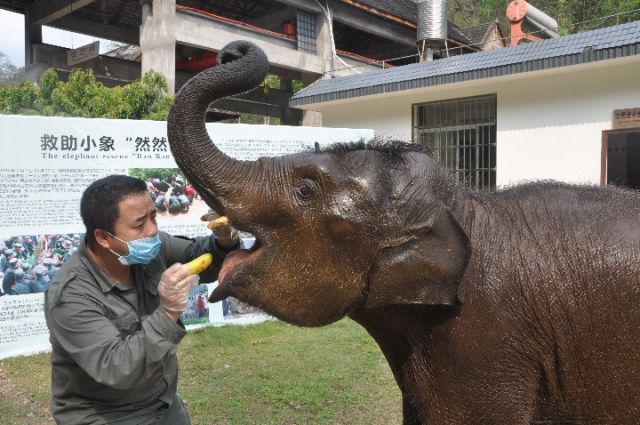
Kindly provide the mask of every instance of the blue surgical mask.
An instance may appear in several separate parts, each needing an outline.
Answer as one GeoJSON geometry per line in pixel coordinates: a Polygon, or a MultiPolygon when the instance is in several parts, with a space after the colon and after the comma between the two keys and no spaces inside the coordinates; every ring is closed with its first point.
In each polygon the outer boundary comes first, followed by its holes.
{"type": "Polygon", "coordinates": [[[108,233],[113,237],[127,244],[129,255],[123,256],[110,249],[111,252],[118,256],[118,260],[122,265],[143,264],[148,264],[159,254],[161,243],[158,233],[154,236],[134,240],[126,242],[112,234],[108,233]]]}

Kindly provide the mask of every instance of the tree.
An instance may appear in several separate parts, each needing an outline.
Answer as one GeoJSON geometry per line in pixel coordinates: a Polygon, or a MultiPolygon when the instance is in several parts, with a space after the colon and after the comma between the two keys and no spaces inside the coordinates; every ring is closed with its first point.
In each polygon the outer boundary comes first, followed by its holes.
{"type": "Polygon", "coordinates": [[[130,176],[140,178],[138,179],[147,180],[155,178],[162,180],[168,181],[170,176],[173,174],[177,176],[179,175],[183,177],[181,171],[177,168],[130,168],[128,172],[130,176]]]}
{"type": "MultiPolygon", "coordinates": [[[[173,98],[166,95],[168,88],[165,78],[160,74],[152,71],[146,74],[140,79],[125,85],[111,88],[105,87],[95,76],[91,70],[74,69],[69,76],[67,81],[61,81],[55,69],[49,69],[41,77],[37,86],[27,80],[11,86],[0,87],[0,114],[42,115],[49,116],[68,116],[96,118],[166,120],[173,98]]],[[[269,75],[262,88],[267,91],[271,87],[280,87],[280,81],[276,75],[269,75]]],[[[264,123],[264,117],[243,114],[242,122],[251,123],[264,123]]],[[[281,120],[274,118],[268,122],[272,124],[279,124],[281,120]]],[[[297,89],[301,88],[301,84],[296,84],[297,89]]]]}
{"type": "Polygon", "coordinates": [[[7,55],[0,51],[0,87],[10,86],[12,85],[14,86],[19,84],[25,80],[25,76],[24,67],[16,67],[9,59],[7,55]]]}
{"type": "Polygon", "coordinates": [[[55,70],[50,69],[41,76],[38,86],[26,81],[14,86],[0,88],[0,113],[11,114],[73,116],[77,117],[135,119],[166,120],[173,97],[166,96],[167,84],[163,76],[153,71],[145,74],[142,78],[126,85],[112,88],[105,87],[95,76],[91,70],[76,69],[71,72],[67,81],[61,81],[55,70]]]}
{"type": "MultiPolygon", "coordinates": [[[[640,19],[640,0],[528,0],[529,3],[558,21],[560,34],[568,34],[629,22],[640,19]]],[[[463,27],[471,26],[498,19],[504,29],[508,28],[508,23],[506,17],[506,8],[511,0],[448,0],[449,19],[463,27]]]]}

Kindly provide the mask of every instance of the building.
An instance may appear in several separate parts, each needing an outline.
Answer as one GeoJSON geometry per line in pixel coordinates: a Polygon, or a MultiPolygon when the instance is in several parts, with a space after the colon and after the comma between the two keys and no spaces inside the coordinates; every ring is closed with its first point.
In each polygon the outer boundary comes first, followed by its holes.
{"type": "Polygon", "coordinates": [[[290,102],[292,106],[321,112],[324,127],[373,128],[378,135],[428,144],[452,172],[472,187],[490,189],[528,180],[549,179],[578,183],[601,184],[613,183],[640,188],[640,35],[640,21],[511,47],[379,70],[360,75],[319,80],[295,95],[290,102]]]}
{"type": "MultiPolygon", "coordinates": [[[[284,124],[320,124],[319,115],[311,111],[301,114],[299,110],[287,107],[296,80],[306,85],[322,77],[346,75],[415,62],[417,57],[416,38],[416,4],[409,0],[333,0],[318,2],[314,0],[108,0],[0,0],[0,8],[24,14],[26,30],[25,60],[28,78],[34,81],[48,68],[54,67],[63,75],[75,67],[91,68],[99,79],[107,85],[119,85],[138,78],[143,73],[153,69],[167,77],[171,93],[195,73],[215,64],[217,52],[230,41],[241,39],[252,41],[266,52],[271,62],[272,72],[280,77],[281,86],[221,101],[216,106],[216,110],[242,112],[280,118],[284,124]],[[68,49],[42,44],[42,25],[81,33],[126,44],[111,55],[99,55],[90,49],[77,60],[70,62],[68,49]]],[[[452,54],[473,52],[504,43],[497,30],[480,32],[474,27],[468,37],[463,29],[449,23],[447,42],[452,54]]]]}

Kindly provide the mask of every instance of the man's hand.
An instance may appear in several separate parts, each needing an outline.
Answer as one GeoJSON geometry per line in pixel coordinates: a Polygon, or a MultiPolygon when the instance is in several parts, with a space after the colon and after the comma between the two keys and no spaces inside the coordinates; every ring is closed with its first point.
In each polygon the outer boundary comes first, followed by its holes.
{"type": "Polygon", "coordinates": [[[162,276],[158,286],[158,291],[161,305],[167,314],[175,320],[179,318],[180,313],[186,309],[188,300],[188,294],[192,286],[198,282],[198,276],[190,274],[187,268],[177,263],[166,269],[162,276]]]}

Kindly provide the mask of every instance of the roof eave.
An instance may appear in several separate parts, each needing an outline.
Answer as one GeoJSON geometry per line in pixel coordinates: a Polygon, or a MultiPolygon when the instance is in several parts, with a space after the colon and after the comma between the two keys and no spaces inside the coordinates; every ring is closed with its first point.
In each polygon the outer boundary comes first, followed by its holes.
{"type": "Polygon", "coordinates": [[[462,82],[487,79],[527,73],[537,71],[560,69],[573,66],[626,58],[640,55],[640,42],[625,46],[618,46],[606,49],[592,50],[586,49],[577,54],[540,59],[496,67],[421,78],[405,81],[400,81],[347,90],[304,96],[304,90],[291,98],[289,103],[291,107],[300,107],[311,104],[317,104],[386,93],[392,93],[415,89],[431,87],[462,82]]]}

